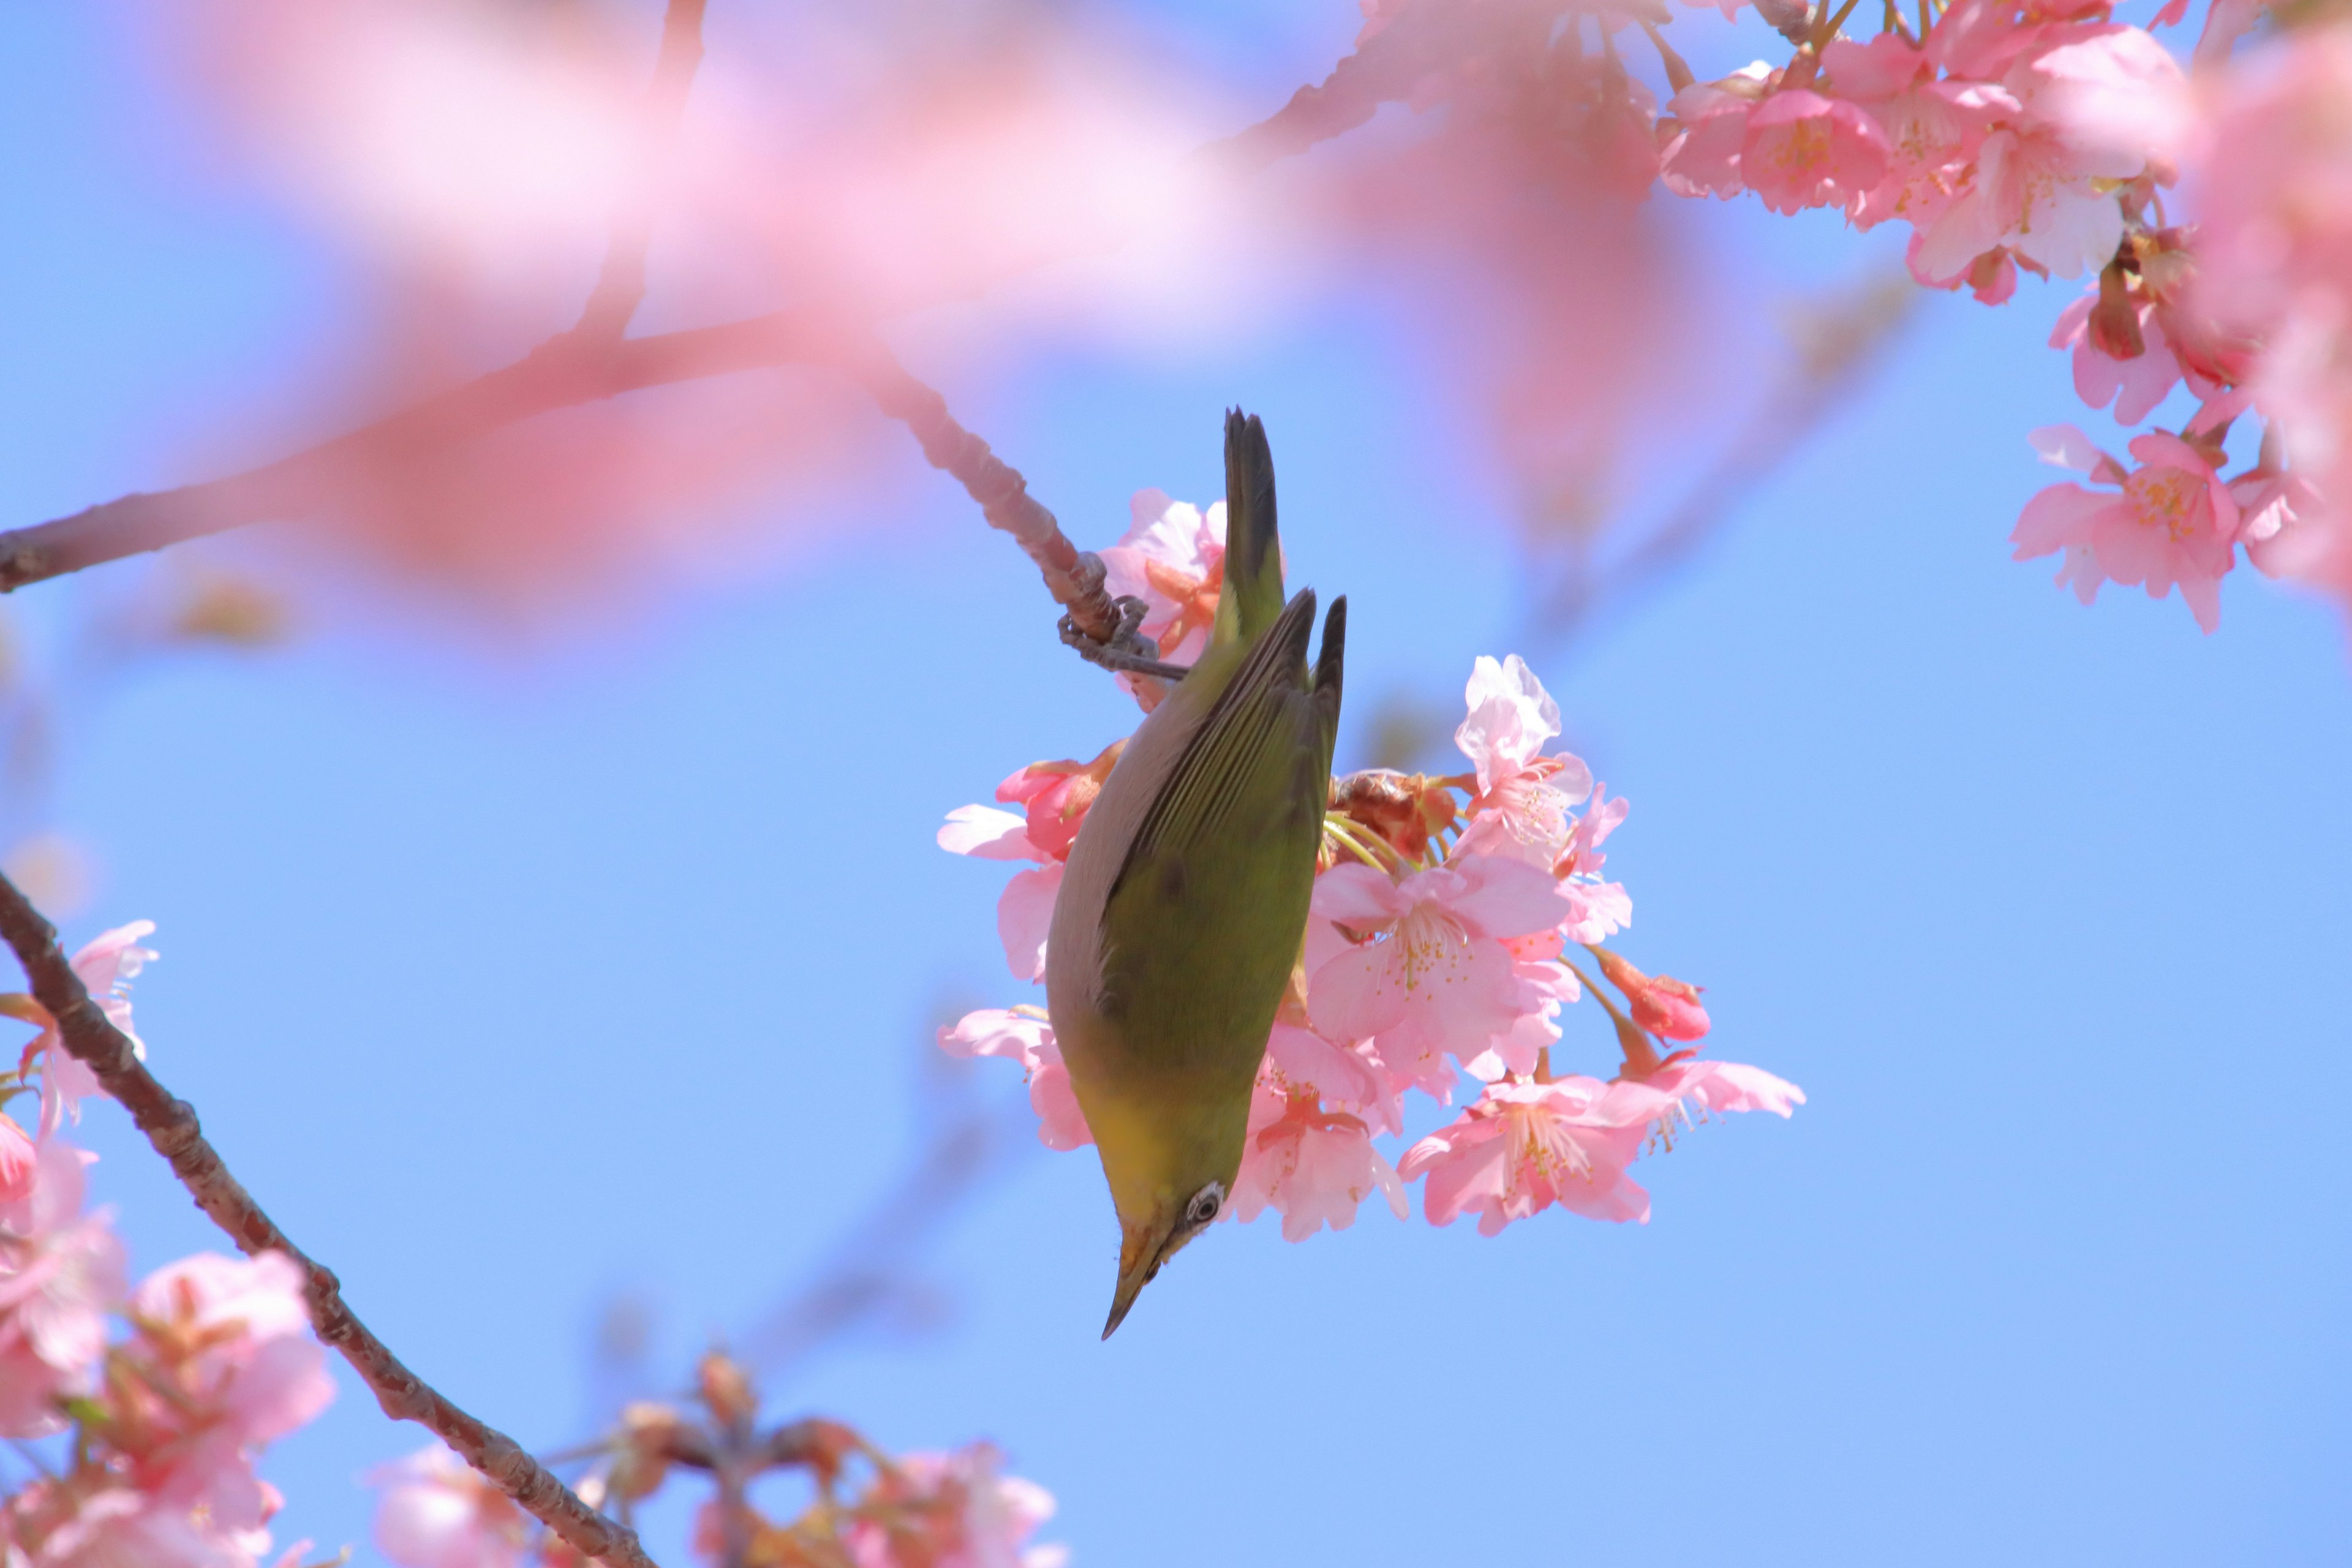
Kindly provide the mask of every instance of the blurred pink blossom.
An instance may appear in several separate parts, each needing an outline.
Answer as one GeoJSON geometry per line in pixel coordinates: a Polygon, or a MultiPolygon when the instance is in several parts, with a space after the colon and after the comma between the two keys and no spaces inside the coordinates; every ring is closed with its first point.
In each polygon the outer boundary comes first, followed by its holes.
{"type": "Polygon", "coordinates": [[[520,1510],[446,1446],[437,1442],[403,1460],[376,1469],[367,1479],[380,1490],[373,1528],[376,1543],[389,1560],[404,1568],[520,1568],[528,1544],[530,1521],[520,1510]]]}
{"type": "Polygon", "coordinates": [[[1769,96],[1747,120],[1739,159],[1742,178],[1771,211],[1788,215],[1813,206],[1838,205],[1852,216],[1887,176],[1893,150],[1885,131],[1861,107],[1801,89],[1792,89],[1769,96]]]}
{"type": "Polygon", "coordinates": [[[0,1212],[16,1205],[30,1195],[38,1179],[38,1157],[31,1137],[11,1118],[0,1112],[0,1212]]]}
{"type": "Polygon", "coordinates": [[[44,1138],[37,1148],[36,1179],[26,1194],[0,1211],[0,1436],[32,1436],[57,1430],[64,1424],[53,1403],[59,1394],[89,1393],[105,1350],[108,1315],[125,1294],[124,1252],[105,1212],[83,1215],[84,1171],[89,1156],[55,1138],[44,1138]]]}
{"type": "Polygon", "coordinates": [[[977,1443],[947,1454],[903,1454],[853,1510],[845,1536],[855,1568],[1059,1568],[1068,1555],[1061,1545],[1030,1545],[1030,1539],[1056,1509],[1052,1494],[1031,1481],[1003,1474],[1001,1455],[990,1445],[977,1443]]]}

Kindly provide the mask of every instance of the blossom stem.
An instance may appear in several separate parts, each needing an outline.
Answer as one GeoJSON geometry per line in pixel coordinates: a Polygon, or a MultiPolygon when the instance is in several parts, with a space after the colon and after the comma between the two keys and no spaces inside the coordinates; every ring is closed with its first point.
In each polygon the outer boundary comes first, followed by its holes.
{"type": "Polygon", "coordinates": [[[1572,973],[1609,1014],[1614,1022],[1629,1023],[1630,1019],[1614,1005],[1599,981],[1563,955],[1559,962],[1572,973]]]}
{"type": "Polygon", "coordinates": [[[1327,835],[1334,838],[1369,866],[1384,873],[1392,873],[1395,867],[1374,853],[1373,846],[1397,855],[1392,848],[1376,838],[1369,839],[1359,837],[1355,825],[1342,815],[1327,812],[1324,826],[1327,835]]]}
{"type": "Polygon", "coordinates": [[[202,1208],[247,1255],[282,1252],[303,1271],[305,1300],[318,1337],[339,1352],[373,1392],[388,1417],[415,1421],[435,1432],[498,1489],[584,1555],[624,1568],[655,1568],[633,1531],[591,1509],[511,1438],[460,1408],[402,1363],[343,1302],[335,1275],[298,1248],[231,1173],[203,1134],[194,1108],[171,1094],[139,1059],[130,1039],[109,1021],[58,947],[55,931],[11,881],[0,875],[0,936],[18,956],[35,995],[53,1016],[65,1049],[90,1068],[109,1093],[121,1102],[202,1208]]]}
{"type": "Polygon", "coordinates": [[[1657,52],[1671,87],[1678,93],[1696,83],[1695,74],[1685,60],[1664,39],[1658,27],[1648,17],[1636,17],[1640,25],[1657,52]]]}

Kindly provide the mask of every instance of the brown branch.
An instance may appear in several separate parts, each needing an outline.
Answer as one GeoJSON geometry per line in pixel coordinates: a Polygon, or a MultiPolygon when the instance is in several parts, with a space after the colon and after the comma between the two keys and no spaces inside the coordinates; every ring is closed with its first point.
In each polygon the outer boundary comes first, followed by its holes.
{"type": "Polygon", "coordinates": [[[0,875],[0,933],[22,963],[35,996],[51,1015],[67,1050],[90,1068],[171,1166],[200,1206],[247,1255],[281,1251],[301,1268],[310,1318],[320,1339],[339,1351],[373,1392],[389,1418],[417,1422],[433,1431],[509,1497],[583,1554],[625,1568],[656,1568],[631,1530],[592,1510],[512,1439],[460,1408],[411,1371],[362,1323],[341,1297],[337,1277],[298,1248],[243,1187],[203,1135],[194,1109],[170,1094],[138,1058],[129,1039],[106,1018],[59,948],[54,930],[10,880],[0,875]]]}
{"type": "Polygon", "coordinates": [[[608,341],[619,339],[643,300],[646,280],[646,261],[658,205],[658,190],[679,132],[693,79],[704,55],[702,26],[707,0],[669,0],[653,78],[644,107],[636,163],[614,220],[604,262],[574,332],[583,337],[608,341]]]}
{"type": "Polygon", "coordinates": [[[905,424],[919,443],[927,461],[959,480],[992,526],[1012,534],[1039,570],[1048,590],[1079,628],[1098,643],[1111,643],[1119,630],[1119,616],[1105,589],[1105,563],[1091,552],[1079,552],[1060,529],[1052,512],[1028,494],[1023,476],[993,455],[987,443],[961,426],[950,414],[941,395],[911,375],[877,339],[856,354],[849,366],[884,413],[905,424]]]}

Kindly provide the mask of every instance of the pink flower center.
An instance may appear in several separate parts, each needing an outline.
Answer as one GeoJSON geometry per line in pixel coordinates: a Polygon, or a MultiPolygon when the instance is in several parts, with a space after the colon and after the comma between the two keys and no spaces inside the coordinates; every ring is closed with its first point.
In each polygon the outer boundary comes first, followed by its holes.
{"type": "Polygon", "coordinates": [[[2133,505],[2136,521],[2145,527],[2163,529],[2176,542],[2199,531],[2198,505],[2207,488],[2199,476],[2175,468],[2150,468],[2138,470],[2125,479],[2124,489],[2133,505]]]}
{"type": "Polygon", "coordinates": [[[1767,150],[1767,162],[1786,174],[1792,175],[1826,161],[1831,148],[1831,131],[1826,117],[1816,116],[1798,121],[1789,125],[1767,150]]]}
{"type": "Polygon", "coordinates": [[[1460,921],[1437,904],[1423,902],[1417,904],[1398,924],[1392,940],[1395,949],[1393,956],[1408,992],[1417,990],[1426,982],[1433,984],[1452,983],[1454,971],[1467,954],[1471,939],[1460,921]]]}
{"type": "Polygon", "coordinates": [[[1552,1184],[1564,1175],[1591,1181],[1592,1163],[1588,1154],[1554,1116],[1537,1107],[1513,1106],[1507,1111],[1517,1173],[1523,1181],[1531,1175],[1552,1184]]]}

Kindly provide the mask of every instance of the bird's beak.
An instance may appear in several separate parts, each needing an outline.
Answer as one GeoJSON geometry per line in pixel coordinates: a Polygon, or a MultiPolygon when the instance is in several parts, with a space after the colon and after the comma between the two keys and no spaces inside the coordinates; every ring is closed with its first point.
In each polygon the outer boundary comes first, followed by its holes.
{"type": "Polygon", "coordinates": [[[1123,1229],[1120,1266],[1114,1298],[1102,1338],[1107,1341],[1124,1321],[1145,1285],[1154,1278],[1161,1261],[1163,1237],[1158,1227],[1123,1229]]]}

